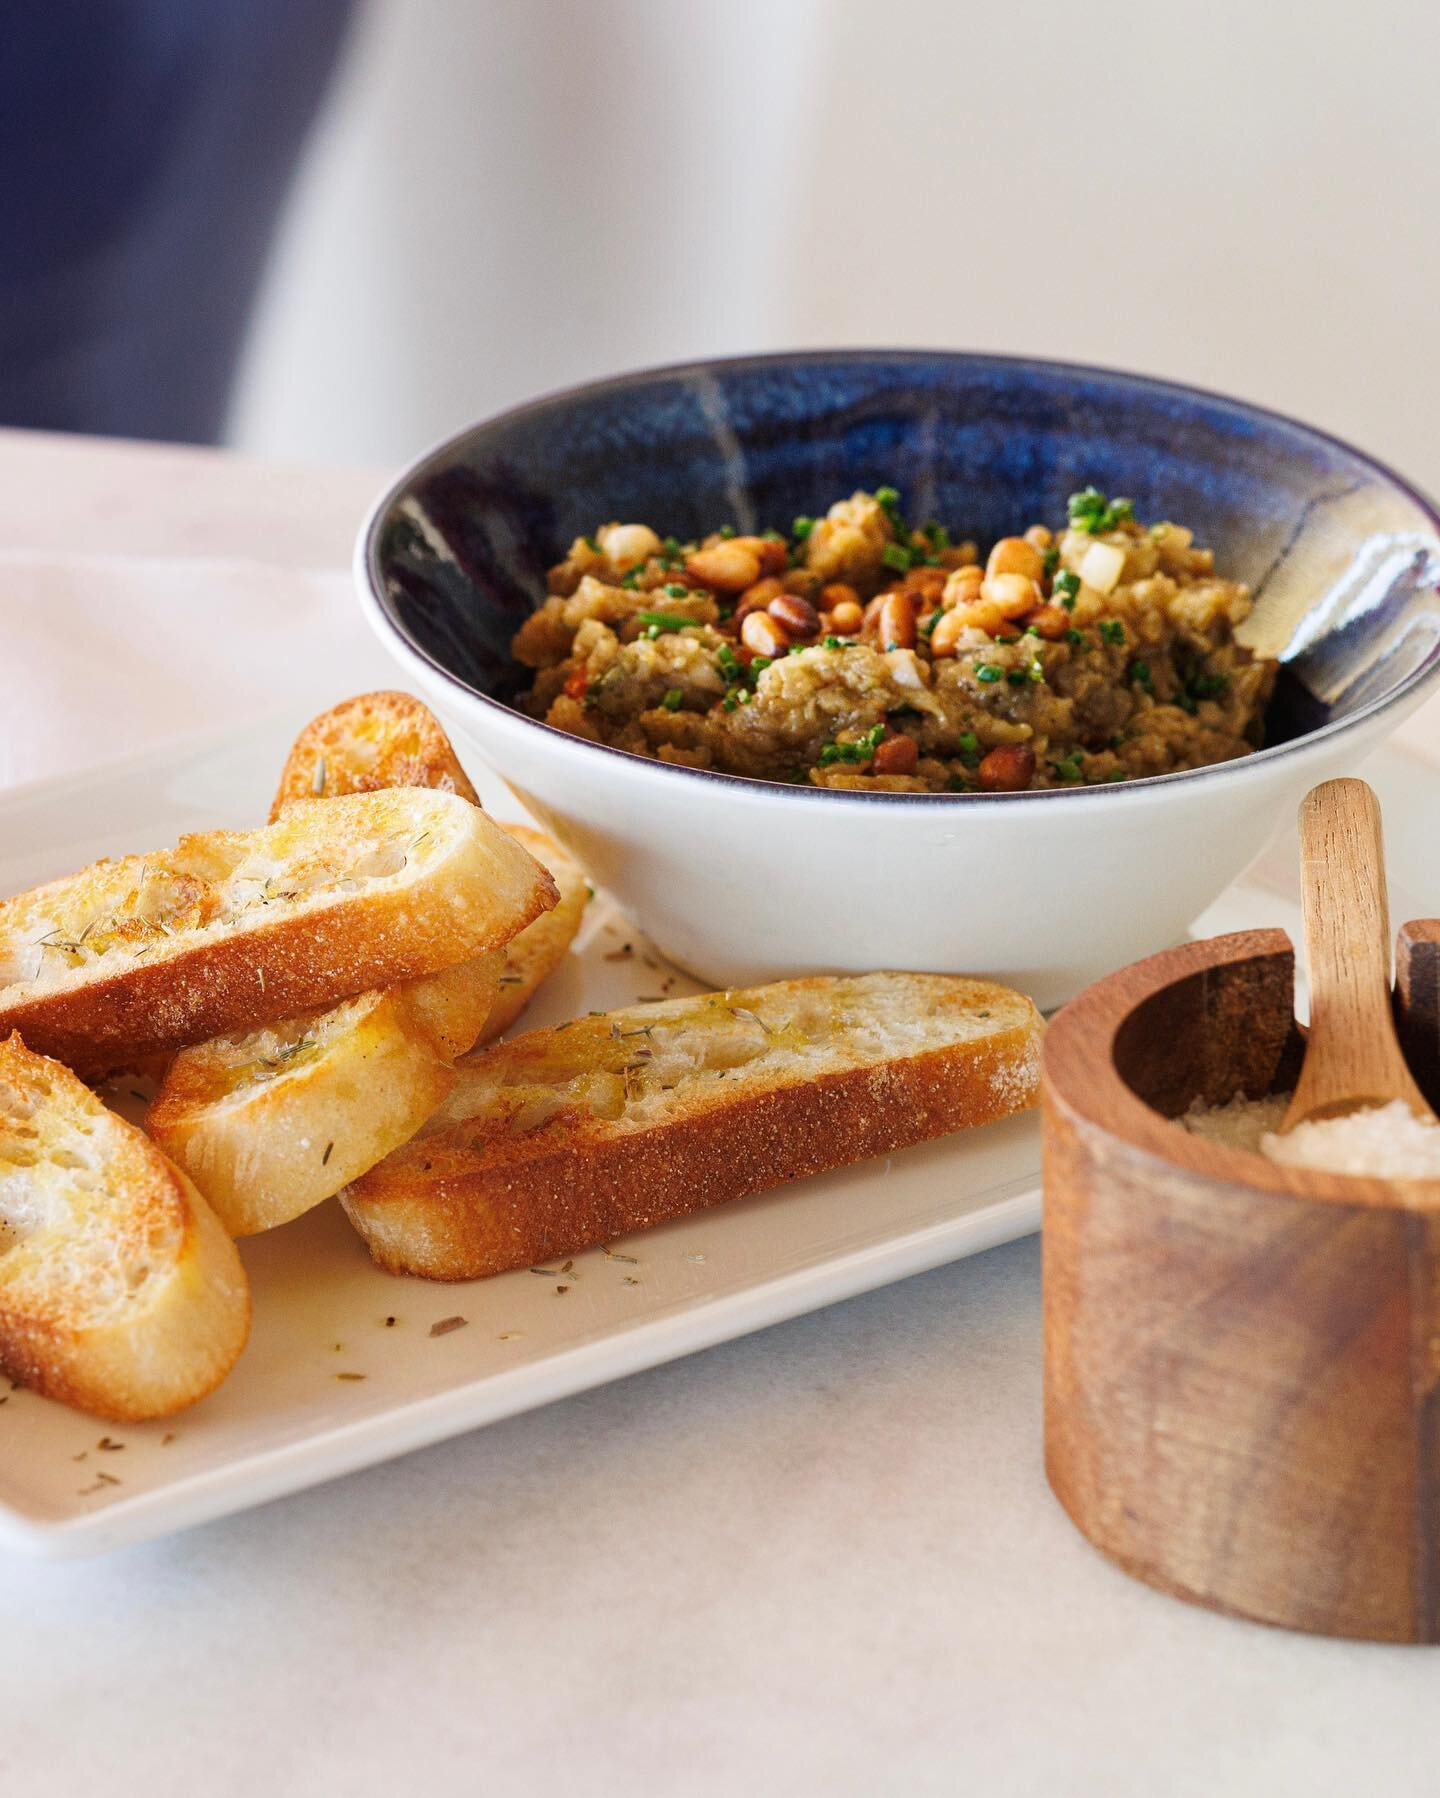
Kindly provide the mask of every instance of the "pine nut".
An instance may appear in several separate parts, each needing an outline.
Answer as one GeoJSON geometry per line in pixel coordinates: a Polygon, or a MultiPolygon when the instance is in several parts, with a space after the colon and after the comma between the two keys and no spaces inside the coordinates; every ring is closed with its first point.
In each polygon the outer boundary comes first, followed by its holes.
{"type": "Polygon", "coordinates": [[[782,592],[769,600],[767,610],[770,616],[778,621],[792,639],[799,640],[812,638],[820,634],[821,624],[819,616],[807,600],[797,595],[782,592]]]}
{"type": "Polygon", "coordinates": [[[782,625],[767,611],[757,610],[748,614],[742,622],[740,633],[742,643],[755,655],[773,659],[784,654],[790,646],[790,640],[782,625]]]}
{"type": "Polygon", "coordinates": [[[1005,618],[1016,618],[1043,603],[1037,580],[1011,570],[986,577],[980,588],[980,600],[993,604],[1005,618]]]}
{"type": "Polygon", "coordinates": [[[944,614],[937,622],[930,636],[930,653],[933,660],[956,655],[958,642],[968,627],[967,610],[958,608],[944,614]]]}
{"type": "Polygon", "coordinates": [[[916,613],[914,603],[906,593],[894,592],[884,596],[878,616],[878,634],[882,649],[901,648],[913,648],[916,641],[916,613]]]}
{"type": "Polygon", "coordinates": [[[1039,549],[1022,537],[1007,537],[998,541],[991,550],[986,566],[986,577],[991,580],[1002,575],[1020,575],[1038,583],[1044,571],[1043,558],[1039,549]]]}
{"type": "Polygon", "coordinates": [[[918,746],[914,739],[902,732],[884,739],[876,750],[871,764],[872,772],[887,775],[909,775],[915,772],[919,757],[918,746]]]}
{"type": "Polygon", "coordinates": [[[735,540],[728,540],[695,552],[688,557],[685,565],[686,573],[700,585],[720,592],[741,593],[755,584],[760,577],[760,559],[745,545],[735,540]]]}
{"type": "Polygon", "coordinates": [[[1027,789],[1034,775],[1036,762],[1034,752],[1028,745],[1002,745],[991,750],[981,759],[977,771],[977,782],[982,790],[992,792],[1015,792],[1027,789]]]}
{"type": "Polygon", "coordinates": [[[977,597],[985,577],[982,569],[975,565],[969,565],[950,572],[941,596],[942,604],[948,609],[956,605],[971,602],[977,597]]]}

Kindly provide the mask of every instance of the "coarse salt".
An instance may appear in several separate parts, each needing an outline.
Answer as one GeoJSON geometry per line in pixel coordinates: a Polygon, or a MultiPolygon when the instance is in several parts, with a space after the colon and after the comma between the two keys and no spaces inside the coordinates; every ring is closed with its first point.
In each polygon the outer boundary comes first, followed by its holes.
{"type": "Polygon", "coordinates": [[[1225,1105],[1211,1107],[1197,1102],[1178,1120],[1190,1133],[1239,1149],[1258,1152],[1279,1163],[1379,1178],[1440,1178],[1440,1124],[1417,1116],[1400,1100],[1333,1118],[1307,1121],[1283,1136],[1277,1133],[1292,1095],[1279,1094],[1251,1100],[1241,1093],[1225,1105]]]}

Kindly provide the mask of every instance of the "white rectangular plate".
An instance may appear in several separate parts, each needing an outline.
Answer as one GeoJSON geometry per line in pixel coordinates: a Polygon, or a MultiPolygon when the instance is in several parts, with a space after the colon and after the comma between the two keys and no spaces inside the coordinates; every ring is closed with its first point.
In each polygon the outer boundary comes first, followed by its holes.
{"type": "MultiPolygon", "coordinates": [[[[668,1225],[553,1267],[457,1286],[394,1278],[376,1271],[335,1204],[241,1246],[255,1296],[253,1337],[234,1373],[211,1399],[165,1424],[109,1427],[0,1382],[0,1544],[38,1555],[98,1553],[253,1505],[1027,1234],[1039,1223],[1039,1129],[1033,1115],[819,1177],[668,1225]]],[[[162,846],[181,832],[263,819],[295,720],[290,719],[198,748],[190,746],[0,795],[0,892],[9,893],[109,853],[162,846]]],[[[662,967],[602,894],[592,906],[570,962],[537,997],[526,1023],[538,1024],[688,986],[662,967]]],[[[1201,921],[1204,931],[1296,921],[1292,855],[1282,844],[1201,921]]],[[[1391,749],[1375,761],[1393,846],[1438,779],[1422,761],[1391,749]]],[[[504,788],[481,781],[482,796],[497,815],[519,815],[504,788]]],[[[1400,890],[1394,895],[1396,919],[1421,913],[1400,890]]],[[[1436,853],[1417,832],[1424,873],[1436,853]]]]}

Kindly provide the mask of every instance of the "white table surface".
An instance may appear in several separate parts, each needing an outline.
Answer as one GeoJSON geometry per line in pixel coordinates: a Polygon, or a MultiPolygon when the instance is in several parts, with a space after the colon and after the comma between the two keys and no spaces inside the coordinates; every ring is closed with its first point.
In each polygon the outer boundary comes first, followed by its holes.
{"type": "MultiPolygon", "coordinates": [[[[253,1794],[669,1794],[948,1793],[1026,1795],[1405,1794],[1434,1790],[1440,1662],[1432,1652],[1334,1643],[1277,1633],[1184,1607],[1124,1578],[1087,1547],[1050,1497],[1041,1471],[1039,1249],[1030,1239],[243,1516],[95,1562],[0,1564],[0,1793],[247,1797],[253,1794]]],[[[373,475],[272,469],[208,453],[0,434],[0,552],[254,557],[258,529],[276,563],[311,570],[343,566],[373,475]]],[[[1440,709],[1432,705],[1405,735],[1440,743],[1440,709]]]]}

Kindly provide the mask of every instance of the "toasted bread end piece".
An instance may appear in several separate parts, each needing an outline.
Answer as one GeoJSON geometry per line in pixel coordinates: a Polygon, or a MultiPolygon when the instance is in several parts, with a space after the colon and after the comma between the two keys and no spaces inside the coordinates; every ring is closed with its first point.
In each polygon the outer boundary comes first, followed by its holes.
{"type": "Polygon", "coordinates": [[[249,1333],[249,1289],[234,1244],[190,1181],[137,1129],[112,1113],[67,1068],[27,1050],[18,1035],[0,1044],[0,1366],[12,1377],[51,1398],[110,1420],[135,1421],[168,1415],[205,1397],[237,1361],[249,1333]]]}
{"type": "Polygon", "coordinates": [[[477,806],[480,801],[442,726],[422,701],[402,691],[382,690],[350,698],[312,720],[298,735],[287,759],[269,817],[273,823],[285,806],[298,799],[329,797],[394,787],[421,787],[454,792],[477,806]]]}

